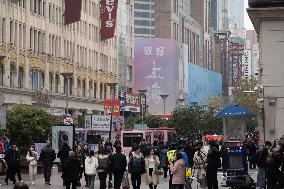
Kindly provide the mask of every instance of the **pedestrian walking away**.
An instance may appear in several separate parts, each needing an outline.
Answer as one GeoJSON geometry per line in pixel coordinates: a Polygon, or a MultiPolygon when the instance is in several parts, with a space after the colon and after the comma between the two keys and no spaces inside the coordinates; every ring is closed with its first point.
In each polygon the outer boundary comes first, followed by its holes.
{"type": "Polygon", "coordinates": [[[6,171],[6,175],[5,182],[8,186],[8,181],[9,179],[13,181],[13,184],[17,183],[16,182],[15,176],[17,172],[17,167],[20,161],[20,157],[18,151],[17,152],[17,147],[18,146],[14,145],[12,147],[7,153],[4,158],[8,166],[8,170],[6,171]]]}
{"type": "Polygon", "coordinates": [[[172,162],[170,165],[170,170],[172,174],[172,189],[183,189],[185,184],[185,164],[181,153],[176,153],[175,157],[175,161],[174,165],[172,162]]]}
{"type": "Polygon", "coordinates": [[[59,157],[60,159],[62,170],[62,176],[61,176],[63,180],[63,186],[66,186],[66,182],[64,178],[65,178],[64,173],[65,175],[65,168],[64,166],[66,161],[68,160],[69,156],[69,151],[71,151],[71,148],[69,147],[67,138],[63,138],[63,144],[57,155],[58,159],[59,157]]]}
{"type": "Polygon", "coordinates": [[[44,170],[44,174],[45,184],[50,185],[51,170],[52,168],[53,162],[56,158],[55,150],[51,148],[50,144],[47,144],[45,148],[42,149],[39,160],[42,162],[43,162],[44,170]]]}
{"type": "Polygon", "coordinates": [[[98,172],[100,183],[100,189],[106,189],[107,185],[106,187],[106,181],[109,169],[109,162],[110,164],[109,159],[107,153],[104,151],[100,151],[98,157],[98,172]]]}
{"type": "Polygon", "coordinates": [[[79,176],[81,169],[81,162],[78,160],[73,151],[70,151],[69,154],[69,159],[66,161],[64,166],[65,168],[64,178],[66,182],[66,189],[70,189],[71,184],[72,185],[72,189],[76,189],[77,188],[77,184],[79,177],[79,176]]]}
{"type": "Polygon", "coordinates": [[[33,144],[32,146],[31,144],[30,149],[27,154],[26,158],[29,164],[29,178],[32,185],[34,185],[34,180],[36,179],[37,169],[37,163],[38,155],[36,151],[35,152],[35,148],[33,144]]]}
{"type": "Polygon", "coordinates": [[[142,155],[140,146],[136,146],[133,148],[134,152],[133,151],[132,155],[129,160],[128,169],[128,170],[131,175],[131,180],[133,189],[140,189],[141,183],[141,178],[142,174],[144,174],[146,170],[145,167],[145,162],[143,154],[142,155]]]}
{"type": "Polygon", "coordinates": [[[221,165],[221,162],[219,150],[216,147],[216,145],[214,141],[210,141],[209,144],[210,146],[207,155],[207,160],[206,173],[206,177],[208,188],[209,189],[218,189],[218,184],[217,173],[218,169],[221,165]]]}
{"type": "Polygon", "coordinates": [[[125,155],[121,153],[122,149],[121,146],[117,145],[115,149],[116,149],[115,155],[114,153],[110,158],[110,171],[113,173],[114,177],[114,189],[119,189],[121,186],[122,181],[124,174],[126,170],[127,164],[126,156],[125,155]]]}
{"type": "Polygon", "coordinates": [[[98,160],[94,155],[94,151],[91,151],[87,157],[86,157],[85,161],[84,165],[85,163],[85,170],[87,181],[86,185],[91,189],[94,189],[94,185],[97,169],[99,165],[98,164],[98,160]]]}

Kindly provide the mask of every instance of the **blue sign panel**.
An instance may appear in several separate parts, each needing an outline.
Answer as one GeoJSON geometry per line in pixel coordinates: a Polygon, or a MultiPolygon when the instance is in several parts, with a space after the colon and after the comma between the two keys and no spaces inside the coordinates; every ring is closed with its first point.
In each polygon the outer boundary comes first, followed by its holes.
{"type": "Polygon", "coordinates": [[[199,66],[193,64],[189,64],[189,90],[188,101],[189,105],[194,104],[192,103],[197,103],[200,105],[207,105],[207,101],[209,97],[213,97],[221,95],[222,87],[222,75],[219,73],[208,70],[199,66]]]}

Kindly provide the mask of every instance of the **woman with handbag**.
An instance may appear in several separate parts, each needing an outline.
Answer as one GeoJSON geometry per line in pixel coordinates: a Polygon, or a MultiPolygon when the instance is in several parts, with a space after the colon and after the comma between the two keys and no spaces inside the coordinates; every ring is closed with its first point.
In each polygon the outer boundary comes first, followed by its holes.
{"type": "Polygon", "coordinates": [[[36,151],[35,152],[35,148],[32,144],[30,148],[30,149],[27,154],[26,158],[29,163],[29,175],[31,184],[34,185],[34,180],[36,179],[37,169],[37,163],[38,155],[36,151]]]}
{"type": "Polygon", "coordinates": [[[161,171],[159,170],[160,162],[158,156],[155,155],[155,153],[154,149],[151,149],[145,160],[146,173],[146,182],[149,186],[150,189],[156,189],[158,184],[159,184],[159,175],[156,175],[161,171]]]}

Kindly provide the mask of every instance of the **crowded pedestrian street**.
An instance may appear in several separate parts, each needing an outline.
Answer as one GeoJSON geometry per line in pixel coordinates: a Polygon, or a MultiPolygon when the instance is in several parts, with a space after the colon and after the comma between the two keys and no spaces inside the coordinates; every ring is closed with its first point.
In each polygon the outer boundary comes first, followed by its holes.
{"type": "MultiPolygon", "coordinates": [[[[41,174],[37,175],[37,178],[34,185],[30,186],[30,189],[66,189],[62,185],[61,173],[58,173],[57,168],[58,167],[54,167],[52,170],[51,185],[45,185],[44,181],[43,174],[41,174]]],[[[160,184],[158,185],[158,189],[169,189],[169,181],[163,178],[160,178],[160,184]]],[[[0,176],[0,188],[3,189],[13,189],[13,184],[7,185],[4,182],[4,176],[0,176]]],[[[225,189],[229,187],[227,187],[221,186],[224,181],[222,172],[218,172],[218,175],[219,189],[225,189]]],[[[196,181],[196,178],[194,178],[192,184],[192,189],[203,189],[198,186],[198,185],[196,181]]],[[[256,180],[257,172],[258,171],[254,170],[250,172],[251,176],[256,180]]],[[[27,174],[23,174],[23,180],[27,183],[29,183],[28,179],[29,175],[27,174]]],[[[150,187],[144,183],[146,182],[142,182],[141,189],[147,189],[150,187]]],[[[79,189],[83,189],[85,188],[83,178],[80,183],[84,184],[80,187],[76,187],[79,189]]],[[[95,188],[99,188],[99,183],[98,179],[96,179],[95,184],[95,188]]]]}

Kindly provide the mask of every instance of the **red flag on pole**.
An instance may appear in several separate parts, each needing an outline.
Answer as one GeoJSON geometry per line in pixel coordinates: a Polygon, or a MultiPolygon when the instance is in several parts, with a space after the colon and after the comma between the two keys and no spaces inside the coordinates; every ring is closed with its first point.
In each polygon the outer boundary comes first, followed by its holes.
{"type": "Polygon", "coordinates": [[[114,37],[115,29],[116,18],[117,14],[118,0],[101,0],[100,3],[100,8],[101,26],[101,40],[109,39],[114,37]]]}
{"type": "Polygon", "coordinates": [[[82,0],[65,0],[65,5],[64,22],[65,20],[64,24],[67,25],[76,22],[80,21],[81,15],[82,4],[82,0]]]}

